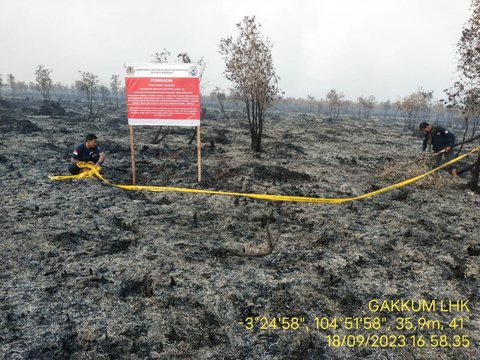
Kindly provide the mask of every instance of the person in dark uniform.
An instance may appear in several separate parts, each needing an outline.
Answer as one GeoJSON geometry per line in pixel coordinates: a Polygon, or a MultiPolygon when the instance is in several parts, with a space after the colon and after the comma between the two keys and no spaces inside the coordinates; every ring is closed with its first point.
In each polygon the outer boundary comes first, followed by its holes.
{"type": "Polygon", "coordinates": [[[77,164],[82,161],[85,162],[93,162],[95,167],[101,166],[105,159],[105,153],[97,145],[97,138],[95,134],[87,134],[84,143],[75,146],[68,169],[72,175],[76,175],[80,173],[81,169],[75,164],[77,164]]]}
{"type": "MultiPolygon", "coordinates": [[[[435,160],[437,168],[440,164],[442,155],[442,153],[448,162],[454,158],[453,148],[455,141],[455,135],[444,128],[439,126],[434,126],[426,122],[422,122],[418,128],[426,134],[423,141],[422,151],[424,152],[426,149],[431,147],[435,155],[435,160]]],[[[457,173],[456,169],[453,164],[449,169],[449,170],[453,178],[457,178],[457,173]]]]}

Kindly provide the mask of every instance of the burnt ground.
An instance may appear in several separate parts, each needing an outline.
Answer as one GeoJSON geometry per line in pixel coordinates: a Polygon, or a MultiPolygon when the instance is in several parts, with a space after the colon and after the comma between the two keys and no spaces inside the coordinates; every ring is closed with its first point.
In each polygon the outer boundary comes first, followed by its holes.
{"type": "MultiPolygon", "coordinates": [[[[65,174],[72,148],[88,132],[95,132],[108,155],[102,174],[114,183],[130,183],[130,149],[125,114],[113,111],[90,123],[72,106],[64,116],[39,116],[10,104],[10,109],[0,107],[0,177],[1,181],[0,276],[0,354],[6,359],[428,359],[480,359],[479,283],[480,279],[480,233],[478,227],[480,196],[462,187],[469,177],[453,184],[445,171],[438,176],[444,179],[444,187],[412,185],[360,201],[341,204],[274,203],[241,198],[173,193],[128,192],[91,180],[49,181],[48,174],[65,174]],[[470,312],[425,312],[369,311],[368,304],[373,299],[387,300],[468,301],[470,312]],[[298,317],[301,326],[297,330],[261,329],[261,319],[250,332],[246,329],[248,317],[298,317]],[[255,259],[232,255],[228,250],[245,244],[256,245],[267,243],[267,225],[277,242],[272,254],[255,259]],[[388,335],[389,340],[355,347],[329,345],[327,336],[388,335]],[[371,330],[349,330],[342,320],[346,317],[379,317],[383,328],[371,330]],[[423,336],[430,345],[431,335],[447,335],[447,347],[434,348],[412,343],[412,336],[423,336]],[[338,318],[339,327],[315,330],[315,318],[338,318]],[[418,329],[396,330],[397,317],[410,317],[418,329]],[[469,346],[456,348],[455,336],[468,336],[469,346]],[[463,318],[464,329],[448,327],[453,318],[463,318]],[[395,335],[405,335],[408,343],[403,348],[395,335]],[[419,329],[426,319],[431,329],[419,329]],[[443,330],[435,328],[437,319],[443,330]]],[[[196,183],[195,142],[188,144],[192,129],[173,129],[157,144],[152,144],[157,128],[135,128],[138,182],[142,184],[323,197],[350,197],[390,184],[378,176],[384,167],[418,155],[422,140],[400,132],[403,124],[395,121],[342,119],[334,123],[295,114],[278,114],[265,125],[264,152],[258,155],[249,151],[249,134],[244,120],[204,120],[202,127],[203,183],[196,183]]]]}

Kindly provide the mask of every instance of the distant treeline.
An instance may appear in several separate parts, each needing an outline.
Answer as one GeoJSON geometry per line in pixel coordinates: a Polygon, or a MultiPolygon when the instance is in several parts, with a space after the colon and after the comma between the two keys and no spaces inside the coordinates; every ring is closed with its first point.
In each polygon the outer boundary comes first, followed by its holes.
{"type": "MultiPolygon", "coordinates": [[[[284,97],[275,101],[270,108],[270,111],[303,113],[315,117],[329,118],[333,120],[346,116],[362,119],[368,119],[372,117],[387,119],[395,118],[404,120],[404,131],[414,131],[419,121],[426,121],[452,128],[464,128],[466,124],[462,112],[457,108],[447,106],[446,101],[433,98],[433,91],[425,91],[421,87],[415,92],[395,101],[377,101],[375,96],[361,96],[354,100],[346,99],[343,93],[332,89],[322,98],[318,99],[310,94],[305,97],[284,97]]],[[[16,81],[12,74],[7,74],[7,81],[0,75],[0,97],[23,99],[54,99],[77,100],[86,99],[85,84],[90,76],[91,81],[88,101],[92,101],[97,104],[116,104],[120,106],[125,106],[125,88],[120,86],[119,75],[112,75],[112,82],[109,86],[99,83],[96,76],[90,73],[82,73],[82,79],[70,85],[66,85],[59,82],[52,84],[48,73],[35,82],[16,81]]],[[[201,98],[202,107],[209,108],[217,108],[222,111],[244,112],[244,102],[233,92],[227,93],[217,88],[209,94],[202,93],[201,98]]],[[[469,121],[475,125],[470,129],[477,129],[480,120],[477,116],[469,121]]]]}

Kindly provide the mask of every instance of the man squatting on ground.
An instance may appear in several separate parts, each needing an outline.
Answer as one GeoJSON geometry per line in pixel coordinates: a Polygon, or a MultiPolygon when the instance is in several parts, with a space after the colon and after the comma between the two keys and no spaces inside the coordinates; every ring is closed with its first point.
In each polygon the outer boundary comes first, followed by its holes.
{"type": "MultiPolygon", "coordinates": [[[[439,126],[433,126],[426,122],[422,122],[419,127],[421,131],[425,133],[422,150],[424,152],[427,148],[431,146],[434,153],[438,153],[435,156],[436,168],[440,165],[442,154],[444,154],[446,160],[449,161],[454,158],[453,148],[455,140],[455,135],[447,130],[439,126]]],[[[457,171],[454,164],[449,169],[449,170],[453,178],[457,178],[457,171]]]]}
{"type": "Polygon", "coordinates": [[[79,174],[81,170],[76,164],[82,161],[85,162],[93,162],[95,167],[99,166],[104,162],[105,158],[105,154],[97,145],[97,138],[95,134],[87,134],[84,143],[75,146],[71,160],[68,169],[73,176],[79,174]]]}

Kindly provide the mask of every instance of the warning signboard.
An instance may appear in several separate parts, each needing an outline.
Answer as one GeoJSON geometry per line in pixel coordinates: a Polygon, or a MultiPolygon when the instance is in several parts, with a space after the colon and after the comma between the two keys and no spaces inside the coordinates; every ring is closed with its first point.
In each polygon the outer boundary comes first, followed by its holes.
{"type": "Polygon", "coordinates": [[[145,63],[143,64],[130,64],[126,66],[126,75],[125,79],[126,87],[127,109],[128,125],[200,126],[199,66],[195,64],[179,64],[145,63]]]}

